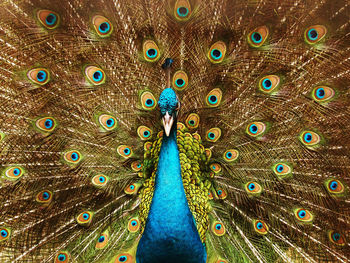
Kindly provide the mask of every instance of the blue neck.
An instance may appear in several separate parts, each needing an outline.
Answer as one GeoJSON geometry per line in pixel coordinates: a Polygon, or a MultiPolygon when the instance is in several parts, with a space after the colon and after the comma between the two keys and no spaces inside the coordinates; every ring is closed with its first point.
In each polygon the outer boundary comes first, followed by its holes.
{"type": "MultiPolygon", "coordinates": [[[[155,183],[155,189],[150,209],[145,228],[137,249],[137,263],[160,262],[167,262],[202,263],[206,262],[206,251],[201,241],[191,212],[188,206],[187,199],[184,191],[181,174],[181,169],[176,137],[176,129],[173,128],[168,138],[164,133],[160,154],[155,183]]],[[[176,122],[173,126],[176,127],[176,122]]]]}

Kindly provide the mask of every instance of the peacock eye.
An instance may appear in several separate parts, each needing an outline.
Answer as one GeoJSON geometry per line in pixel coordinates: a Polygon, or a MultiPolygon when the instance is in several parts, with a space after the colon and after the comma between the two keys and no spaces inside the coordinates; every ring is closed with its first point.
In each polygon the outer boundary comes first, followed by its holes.
{"type": "Polygon", "coordinates": [[[46,132],[51,132],[55,129],[56,125],[56,122],[54,118],[50,117],[46,117],[38,119],[37,119],[35,123],[36,127],[40,130],[46,132]]]}
{"type": "MultiPolygon", "coordinates": [[[[218,163],[213,163],[210,165],[210,169],[216,174],[220,172],[221,172],[222,168],[220,164],[218,163]]],[[[221,190],[220,190],[221,192],[223,191],[221,190]]]]}
{"type": "Polygon", "coordinates": [[[327,32],[327,30],[325,26],[321,25],[313,25],[315,26],[311,26],[306,29],[304,34],[305,40],[308,44],[312,45],[317,43],[321,41],[325,36],[327,32]]]}
{"type": "Polygon", "coordinates": [[[104,187],[107,183],[109,178],[106,176],[102,174],[98,174],[100,175],[95,175],[92,179],[92,183],[97,187],[104,187]]]}
{"type": "Polygon", "coordinates": [[[218,189],[216,192],[219,199],[225,199],[227,196],[226,191],[222,189],[218,189]]]}
{"type": "Polygon", "coordinates": [[[224,235],[226,231],[224,225],[220,222],[214,222],[212,226],[212,231],[215,235],[219,236],[223,236],[224,235]]]}
{"type": "Polygon", "coordinates": [[[226,45],[224,42],[220,41],[214,43],[209,50],[208,55],[209,60],[213,63],[215,64],[217,63],[221,63],[223,60],[226,53],[226,45]]]}
{"type": "Polygon", "coordinates": [[[80,162],[82,158],[81,159],[81,155],[79,151],[71,150],[73,151],[69,151],[64,154],[64,160],[69,163],[72,164],[76,164],[80,162]]]}
{"type": "Polygon", "coordinates": [[[249,182],[245,185],[245,189],[248,194],[260,194],[262,192],[262,188],[258,183],[254,182],[249,182]]]}
{"type": "Polygon", "coordinates": [[[297,219],[302,222],[311,222],[313,219],[313,215],[310,213],[311,212],[307,210],[302,208],[299,208],[294,210],[294,213],[297,219]]]}
{"type": "Polygon", "coordinates": [[[114,130],[117,126],[117,121],[115,117],[111,115],[107,114],[102,114],[98,117],[98,121],[102,128],[106,131],[110,131],[114,130]]]}
{"type": "Polygon", "coordinates": [[[127,158],[131,157],[133,152],[132,153],[132,149],[129,146],[125,145],[120,145],[117,149],[118,154],[127,159],[127,158]]]}
{"type": "Polygon", "coordinates": [[[70,254],[69,256],[68,252],[63,251],[59,251],[56,255],[55,259],[55,263],[68,263],[70,258],[70,254]]]}
{"type": "Polygon", "coordinates": [[[263,234],[263,235],[268,233],[268,227],[266,223],[264,221],[260,220],[254,220],[253,223],[254,229],[257,233],[262,234],[263,234]]]}
{"type": "Polygon", "coordinates": [[[246,130],[247,134],[253,137],[257,137],[263,135],[265,133],[266,129],[266,124],[265,124],[262,122],[253,122],[248,125],[246,130]]]}
{"type": "Polygon", "coordinates": [[[143,163],[142,162],[138,160],[139,161],[135,161],[131,163],[131,167],[133,171],[137,172],[141,170],[143,166],[143,163]]]}
{"type": "Polygon", "coordinates": [[[319,87],[315,87],[312,92],[312,98],[317,102],[322,103],[330,101],[335,95],[335,91],[331,88],[326,86],[317,86],[319,87]]]}
{"type": "Polygon", "coordinates": [[[221,89],[217,88],[216,88],[212,90],[211,90],[206,97],[206,104],[210,107],[216,107],[220,104],[222,97],[222,93],[221,89]]]}
{"type": "Polygon", "coordinates": [[[4,241],[8,239],[9,239],[9,238],[11,234],[11,230],[9,228],[1,227],[0,228],[0,242],[4,241]]]}
{"type": "Polygon", "coordinates": [[[300,134],[299,139],[305,146],[309,146],[312,147],[316,146],[320,143],[321,139],[320,135],[315,132],[311,131],[304,131],[300,134]]]}
{"type": "Polygon", "coordinates": [[[280,178],[282,179],[292,174],[292,168],[288,165],[284,163],[278,163],[274,165],[273,168],[274,173],[280,178]]]}
{"type": "Polygon", "coordinates": [[[325,184],[327,191],[331,194],[336,194],[334,195],[341,194],[344,192],[345,188],[343,184],[343,183],[338,180],[334,179],[330,179],[326,180],[324,184],[325,184]]]}
{"type": "Polygon", "coordinates": [[[37,13],[37,17],[39,21],[45,28],[50,29],[54,29],[58,26],[59,22],[59,17],[57,13],[53,11],[47,10],[39,10],[37,13]]]}
{"type": "Polygon", "coordinates": [[[52,198],[52,192],[48,190],[44,190],[40,192],[39,192],[36,197],[36,201],[39,203],[41,203],[46,204],[51,202],[52,198]]]}
{"type": "Polygon", "coordinates": [[[233,162],[233,161],[237,160],[238,156],[239,158],[239,153],[238,151],[234,149],[232,149],[225,151],[225,153],[223,155],[223,159],[224,157],[225,161],[229,162],[233,162]]]}
{"type": "Polygon", "coordinates": [[[186,119],[185,123],[187,128],[192,129],[194,129],[198,127],[199,125],[200,118],[198,114],[194,113],[190,113],[186,119]]]}
{"type": "Polygon", "coordinates": [[[148,62],[154,62],[158,60],[160,58],[159,49],[157,45],[154,41],[150,40],[146,40],[143,45],[143,49],[144,57],[148,62]]]}
{"type": "Polygon", "coordinates": [[[174,11],[175,18],[180,21],[183,21],[188,19],[191,13],[191,6],[188,0],[177,0],[175,4],[174,11]]]}
{"type": "Polygon", "coordinates": [[[158,105],[155,102],[155,98],[152,93],[146,91],[141,94],[141,99],[140,97],[142,108],[146,110],[152,110],[158,105]]]}
{"type": "Polygon", "coordinates": [[[137,184],[131,183],[133,184],[131,184],[124,189],[124,192],[129,195],[131,195],[137,193],[138,189],[139,189],[139,185],[137,184]]]}
{"type": "Polygon", "coordinates": [[[44,68],[36,68],[29,71],[28,70],[27,76],[32,82],[41,86],[42,86],[48,83],[50,79],[50,74],[48,70],[44,68]]]}
{"type": "Polygon", "coordinates": [[[280,77],[276,75],[268,75],[266,76],[265,76],[259,80],[259,89],[263,92],[269,94],[267,93],[272,93],[275,91],[276,91],[280,84],[280,77]]]}
{"type": "Polygon", "coordinates": [[[129,220],[128,225],[128,230],[131,232],[136,232],[138,231],[140,226],[139,222],[137,218],[133,218],[129,220]]]}
{"type": "Polygon", "coordinates": [[[184,90],[188,85],[188,78],[187,74],[183,71],[180,70],[180,71],[175,72],[174,76],[173,74],[173,79],[172,83],[174,88],[178,90],[184,90]]]}
{"type": "Polygon", "coordinates": [[[5,178],[11,181],[15,181],[22,177],[23,176],[25,172],[23,168],[19,166],[12,166],[5,169],[4,173],[5,177],[5,178]]]}
{"type": "Polygon", "coordinates": [[[147,140],[151,138],[152,136],[152,130],[149,128],[145,126],[139,126],[137,130],[138,136],[139,136],[141,140],[147,140]]]}
{"type": "Polygon", "coordinates": [[[96,86],[99,85],[103,84],[105,81],[105,74],[103,70],[102,69],[95,66],[87,66],[84,71],[87,79],[91,84],[96,86]]]}
{"type": "Polygon", "coordinates": [[[266,40],[268,36],[269,32],[268,28],[266,26],[262,26],[253,30],[248,36],[248,42],[251,47],[256,47],[254,48],[260,47],[263,45],[266,40]]]}
{"type": "Polygon", "coordinates": [[[345,236],[339,232],[334,230],[330,230],[329,232],[328,230],[328,236],[330,241],[335,244],[340,246],[344,246],[346,242],[345,241],[345,236]]]}
{"type": "Polygon", "coordinates": [[[102,16],[98,15],[95,15],[92,20],[96,33],[102,38],[110,36],[113,30],[113,26],[112,25],[108,19],[102,16]]]}
{"type": "Polygon", "coordinates": [[[206,139],[211,142],[216,142],[221,136],[221,129],[217,128],[212,128],[206,132],[206,139]]]}
{"type": "Polygon", "coordinates": [[[134,262],[134,260],[132,256],[130,254],[126,253],[121,253],[123,254],[118,254],[116,257],[114,262],[116,263],[119,262],[126,263],[130,263],[134,262]]]}
{"type": "Polygon", "coordinates": [[[81,213],[80,213],[76,219],[78,224],[81,225],[89,225],[91,223],[93,215],[93,213],[89,211],[85,211],[81,213]]]}

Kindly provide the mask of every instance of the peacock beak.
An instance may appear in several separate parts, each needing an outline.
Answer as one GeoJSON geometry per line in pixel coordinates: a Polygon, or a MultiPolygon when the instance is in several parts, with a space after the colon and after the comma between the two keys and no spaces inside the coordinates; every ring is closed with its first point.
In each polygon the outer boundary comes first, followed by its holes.
{"type": "Polygon", "coordinates": [[[174,121],[172,116],[167,112],[166,113],[163,117],[162,119],[165,132],[168,137],[169,135],[174,121]]]}

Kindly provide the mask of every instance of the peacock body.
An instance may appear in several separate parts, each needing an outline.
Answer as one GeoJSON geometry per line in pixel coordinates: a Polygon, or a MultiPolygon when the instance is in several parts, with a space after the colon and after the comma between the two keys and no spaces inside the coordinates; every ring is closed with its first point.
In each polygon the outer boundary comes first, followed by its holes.
{"type": "Polygon", "coordinates": [[[0,262],[135,262],[139,263],[160,262],[226,263],[231,262],[349,262],[350,204],[349,194],[350,148],[350,4],[347,0],[293,1],[267,0],[229,1],[171,0],[167,1],[125,0],[66,0],[59,2],[47,0],[7,0],[0,3],[0,170],[0,262]]]}

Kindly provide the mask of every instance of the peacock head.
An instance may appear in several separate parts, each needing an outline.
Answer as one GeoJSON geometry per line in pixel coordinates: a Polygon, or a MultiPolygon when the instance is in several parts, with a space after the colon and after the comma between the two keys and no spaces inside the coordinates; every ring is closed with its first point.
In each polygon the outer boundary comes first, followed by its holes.
{"type": "Polygon", "coordinates": [[[176,94],[174,90],[170,88],[166,88],[161,94],[159,98],[158,105],[159,108],[162,116],[162,121],[166,135],[169,136],[173,123],[174,125],[174,120],[176,120],[180,104],[176,94]]]}

